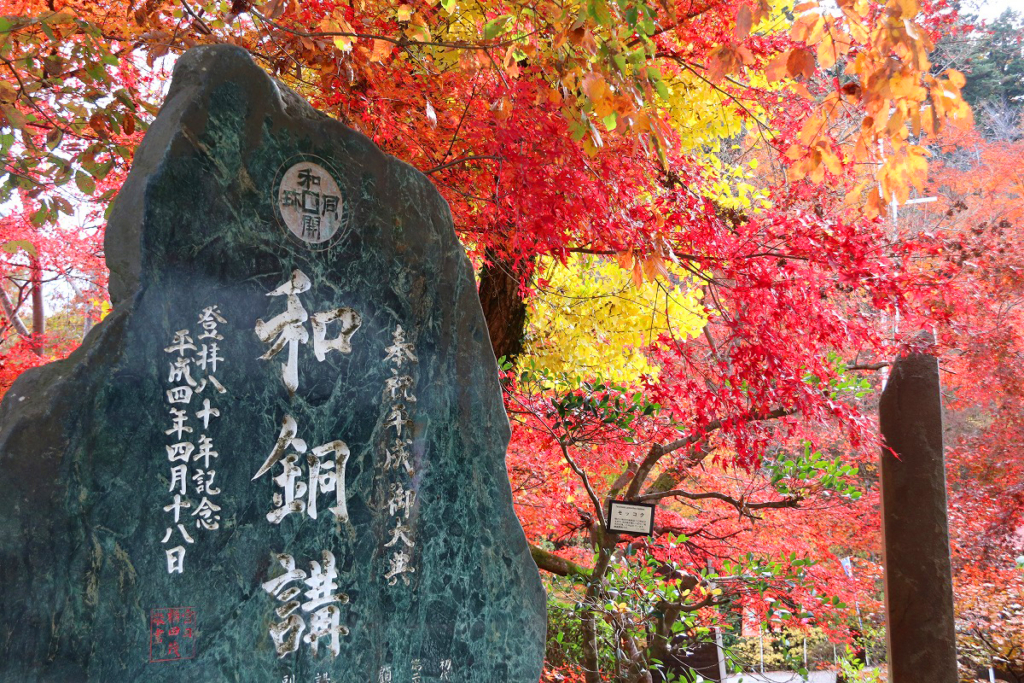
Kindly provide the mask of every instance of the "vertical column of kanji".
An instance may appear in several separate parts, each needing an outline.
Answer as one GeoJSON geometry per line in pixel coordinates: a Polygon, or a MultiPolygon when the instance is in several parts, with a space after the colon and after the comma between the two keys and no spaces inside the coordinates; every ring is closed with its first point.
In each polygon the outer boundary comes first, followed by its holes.
{"type": "Polygon", "coordinates": [[[171,517],[161,542],[165,548],[168,574],[184,573],[185,544],[193,544],[194,540],[186,528],[181,512],[192,507],[187,491],[189,463],[196,446],[187,435],[193,433],[188,414],[197,384],[191,373],[193,359],[192,355],[197,349],[188,329],[175,331],[172,343],[163,351],[172,356],[169,366],[168,382],[170,386],[165,392],[172,426],[164,432],[173,443],[166,445],[166,453],[170,466],[169,487],[168,491],[173,497],[170,503],[162,508],[171,517]],[[166,547],[176,541],[178,545],[166,547]]]}
{"type": "Polygon", "coordinates": [[[216,377],[219,365],[226,360],[219,355],[219,343],[225,339],[218,329],[218,324],[226,324],[226,320],[220,315],[219,306],[207,306],[199,316],[198,323],[202,329],[197,338],[198,348],[196,352],[195,363],[202,374],[196,386],[196,393],[202,394],[208,388],[213,389],[202,398],[202,407],[195,415],[202,423],[202,432],[199,437],[198,451],[192,458],[197,464],[191,476],[195,494],[202,497],[192,514],[197,528],[207,531],[220,529],[221,508],[215,501],[222,491],[214,485],[216,470],[211,467],[211,460],[220,456],[213,448],[213,439],[208,433],[211,418],[220,418],[221,411],[211,403],[211,397],[215,399],[217,394],[225,394],[226,390],[216,377]]]}
{"type": "Polygon", "coordinates": [[[171,442],[165,446],[169,468],[169,493],[173,496],[163,510],[171,517],[161,542],[164,546],[168,573],[184,573],[186,546],[196,542],[185,526],[193,517],[195,528],[211,531],[219,528],[221,507],[212,500],[222,492],[214,486],[216,472],[211,466],[211,460],[219,457],[209,433],[211,419],[220,417],[220,411],[209,398],[227,391],[215,376],[222,358],[218,342],[224,340],[217,327],[227,322],[220,313],[218,305],[205,307],[197,319],[200,329],[197,346],[189,329],[176,330],[171,344],[163,350],[171,356],[165,394],[172,426],[164,432],[171,442]],[[194,506],[188,489],[191,480],[194,495],[201,496],[200,502],[194,506]],[[194,417],[201,426],[197,434],[189,420],[194,417]],[[208,389],[212,389],[202,399],[201,405],[192,403],[208,389]],[[192,462],[200,463],[190,472],[192,462]],[[198,380],[192,374],[197,369],[198,380]],[[200,408],[190,415],[189,410],[200,408]],[[176,541],[178,545],[165,547],[176,541]],[[194,510],[189,514],[182,511],[194,510]]]}
{"type": "Polygon", "coordinates": [[[404,329],[400,325],[395,328],[391,345],[386,349],[385,364],[389,364],[390,376],[385,381],[384,395],[388,413],[385,424],[386,432],[384,472],[383,479],[387,492],[390,533],[390,539],[383,545],[390,550],[388,567],[385,578],[390,586],[395,586],[400,578],[406,586],[410,584],[409,575],[416,571],[412,560],[415,543],[410,521],[416,494],[410,485],[414,471],[411,448],[413,442],[411,413],[415,404],[413,366],[418,362],[413,344],[406,342],[404,329]]]}
{"type": "MultiPolygon", "coordinates": [[[[280,603],[275,612],[280,621],[270,626],[269,631],[279,657],[295,653],[304,642],[314,657],[319,654],[321,642],[326,642],[326,649],[334,658],[340,654],[341,638],[350,632],[342,625],[340,605],[348,604],[348,594],[339,591],[336,557],[331,550],[322,550],[320,561],[309,561],[310,572],[297,568],[295,557],[282,552],[276,557],[283,573],[263,583],[262,588],[280,603]],[[296,583],[308,587],[305,593],[296,583]],[[307,626],[303,614],[310,614],[307,626]],[[301,593],[306,601],[297,600],[301,593]]],[[[319,495],[334,493],[333,504],[327,509],[338,523],[348,523],[345,482],[346,465],[350,454],[347,444],[339,439],[311,448],[299,435],[299,424],[291,414],[284,414],[279,434],[270,454],[251,479],[256,480],[277,468],[278,474],[271,479],[276,488],[266,520],[278,526],[292,513],[298,513],[298,524],[306,518],[319,519],[319,495]]],[[[261,358],[268,361],[287,348],[287,358],[281,367],[282,381],[289,394],[294,395],[299,389],[298,360],[300,347],[312,339],[314,357],[322,363],[328,352],[351,353],[351,338],[361,325],[361,317],[354,309],[342,307],[319,312],[309,316],[298,296],[310,290],[312,283],[302,270],[295,270],[284,284],[268,293],[272,297],[285,297],[285,311],[267,321],[258,320],[255,329],[258,339],[271,346],[261,358]],[[328,339],[328,326],[336,322],[341,328],[338,337],[328,339]],[[312,334],[306,327],[307,321],[311,324],[312,334]]]]}

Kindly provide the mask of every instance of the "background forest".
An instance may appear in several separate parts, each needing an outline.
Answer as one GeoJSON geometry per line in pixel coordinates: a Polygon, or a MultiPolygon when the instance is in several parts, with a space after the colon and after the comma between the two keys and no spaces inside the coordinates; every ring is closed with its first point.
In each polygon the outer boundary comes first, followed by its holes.
{"type": "Polygon", "coordinates": [[[68,355],[109,309],[103,253],[104,218],[162,98],[176,54],[201,43],[234,43],[311,102],[427,174],[451,205],[456,229],[471,255],[514,430],[507,463],[518,513],[549,591],[548,681],[655,682],[686,674],[687,653],[721,637],[738,666],[757,666],[763,644],[767,666],[859,669],[884,657],[878,488],[877,400],[890,361],[923,329],[934,333],[943,376],[960,663],[964,681],[994,665],[1009,681],[1024,681],[1024,298],[1024,62],[1021,15],[1009,11],[986,25],[944,0],[650,0],[232,0],[0,0],[0,393],[28,368],[68,355]],[[655,504],[656,528],[650,537],[623,536],[607,530],[608,503],[612,498],[655,504]]]}

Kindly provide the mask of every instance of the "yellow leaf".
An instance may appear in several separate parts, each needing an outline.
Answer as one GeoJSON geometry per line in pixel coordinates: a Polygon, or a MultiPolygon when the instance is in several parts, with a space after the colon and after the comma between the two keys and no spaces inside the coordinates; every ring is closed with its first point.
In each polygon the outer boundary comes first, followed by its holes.
{"type": "Polygon", "coordinates": [[[409,21],[412,16],[414,12],[413,8],[407,4],[401,4],[397,10],[397,19],[402,22],[409,21]]]}

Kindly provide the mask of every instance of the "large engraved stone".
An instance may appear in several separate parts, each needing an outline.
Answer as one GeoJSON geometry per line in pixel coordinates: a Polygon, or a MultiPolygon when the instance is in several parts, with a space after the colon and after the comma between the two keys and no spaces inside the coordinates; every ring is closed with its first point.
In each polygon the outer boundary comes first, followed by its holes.
{"type": "Polygon", "coordinates": [[[115,205],[105,240],[114,311],[69,359],[24,374],[0,407],[0,681],[394,683],[418,681],[536,682],[540,674],[545,631],[544,592],[513,509],[503,458],[509,431],[473,273],[454,232],[448,207],[422,174],[377,150],[367,139],[321,114],[265,75],[241,49],[200,47],[179,59],[166,103],[138,151],[134,167],[115,205]]]}

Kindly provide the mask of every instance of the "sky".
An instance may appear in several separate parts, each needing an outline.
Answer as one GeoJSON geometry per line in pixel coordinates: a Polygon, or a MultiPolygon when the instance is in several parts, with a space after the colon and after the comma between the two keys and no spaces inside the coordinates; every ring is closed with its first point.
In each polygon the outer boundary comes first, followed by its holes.
{"type": "Polygon", "coordinates": [[[994,19],[1007,9],[1012,8],[1020,10],[1024,10],[1024,1],[1020,0],[963,0],[961,7],[965,10],[970,11],[977,11],[982,19],[994,19]]]}

